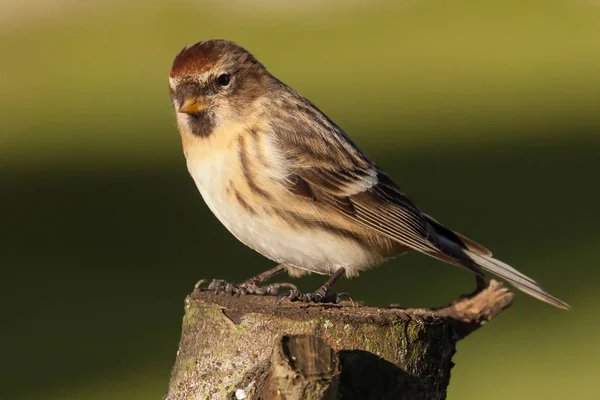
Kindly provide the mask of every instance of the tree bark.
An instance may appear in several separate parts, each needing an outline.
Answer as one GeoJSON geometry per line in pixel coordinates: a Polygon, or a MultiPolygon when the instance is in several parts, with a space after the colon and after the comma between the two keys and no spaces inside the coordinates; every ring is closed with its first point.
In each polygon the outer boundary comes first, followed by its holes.
{"type": "Polygon", "coordinates": [[[276,306],[272,297],[248,296],[237,297],[197,290],[186,298],[182,335],[165,400],[194,399],[286,399],[445,399],[456,343],[511,304],[513,294],[493,279],[487,288],[472,296],[462,297],[447,307],[435,310],[419,309],[375,308],[344,302],[337,305],[308,305],[285,302],[276,306]]]}

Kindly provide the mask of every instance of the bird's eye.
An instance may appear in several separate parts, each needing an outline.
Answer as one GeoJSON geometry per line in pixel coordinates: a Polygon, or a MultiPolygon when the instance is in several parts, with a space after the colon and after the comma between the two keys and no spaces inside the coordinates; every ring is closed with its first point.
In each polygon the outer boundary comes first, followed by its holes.
{"type": "Polygon", "coordinates": [[[222,75],[218,76],[217,81],[218,84],[223,87],[228,86],[230,82],[230,76],[227,74],[220,74],[222,75]]]}

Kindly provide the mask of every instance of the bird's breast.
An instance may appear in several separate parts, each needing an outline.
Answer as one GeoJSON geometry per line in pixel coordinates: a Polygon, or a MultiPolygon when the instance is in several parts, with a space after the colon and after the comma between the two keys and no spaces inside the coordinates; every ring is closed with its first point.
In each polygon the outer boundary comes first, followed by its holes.
{"type": "Polygon", "coordinates": [[[346,268],[351,275],[380,260],[376,247],[372,248],[349,226],[345,227],[338,221],[329,221],[326,212],[308,203],[307,199],[296,196],[285,187],[286,165],[268,137],[245,133],[243,135],[231,136],[229,141],[213,142],[208,138],[204,140],[205,147],[201,149],[191,148],[186,152],[188,169],[208,207],[226,228],[241,242],[273,260],[318,273],[327,274],[342,266],[346,268]]]}

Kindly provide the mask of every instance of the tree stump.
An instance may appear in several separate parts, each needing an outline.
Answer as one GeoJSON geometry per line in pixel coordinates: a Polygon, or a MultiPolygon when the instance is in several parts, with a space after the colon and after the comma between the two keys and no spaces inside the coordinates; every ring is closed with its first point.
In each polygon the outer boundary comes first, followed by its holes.
{"type": "Polygon", "coordinates": [[[345,302],[335,305],[309,305],[285,302],[275,306],[274,298],[248,295],[239,297],[196,290],[186,298],[182,335],[165,400],[194,399],[286,399],[445,399],[457,341],[469,334],[511,304],[513,294],[493,279],[487,288],[474,295],[462,297],[447,307],[433,310],[423,309],[374,308],[345,302]]]}

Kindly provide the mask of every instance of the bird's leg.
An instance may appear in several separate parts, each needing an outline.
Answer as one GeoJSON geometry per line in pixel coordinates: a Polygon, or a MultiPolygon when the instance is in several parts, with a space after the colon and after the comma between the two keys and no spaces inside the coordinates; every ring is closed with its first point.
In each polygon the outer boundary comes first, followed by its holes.
{"type": "Polygon", "coordinates": [[[273,295],[277,294],[279,288],[284,287],[294,290],[298,290],[296,286],[290,283],[275,283],[264,286],[258,286],[262,283],[270,279],[274,276],[284,271],[285,269],[285,264],[279,264],[273,268],[257,275],[240,284],[240,287],[246,291],[246,293],[264,295],[273,295]]]}
{"type": "Polygon", "coordinates": [[[322,286],[313,293],[308,293],[304,294],[296,289],[291,290],[278,296],[278,300],[279,302],[286,298],[287,298],[291,301],[301,301],[305,303],[311,302],[316,303],[339,303],[342,296],[349,296],[349,293],[341,292],[329,294],[330,290],[335,283],[345,272],[345,268],[339,268],[322,286]]]}
{"type": "Polygon", "coordinates": [[[276,295],[278,291],[282,287],[297,291],[297,287],[290,283],[275,283],[264,286],[260,286],[260,284],[285,270],[285,264],[280,264],[239,284],[229,282],[225,280],[217,279],[213,279],[205,289],[201,288],[202,285],[208,281],[206,280],[201,280],[195,285],[194,290],[221,292],[240,295],[245,294],[268,295],[276,295]]]}

